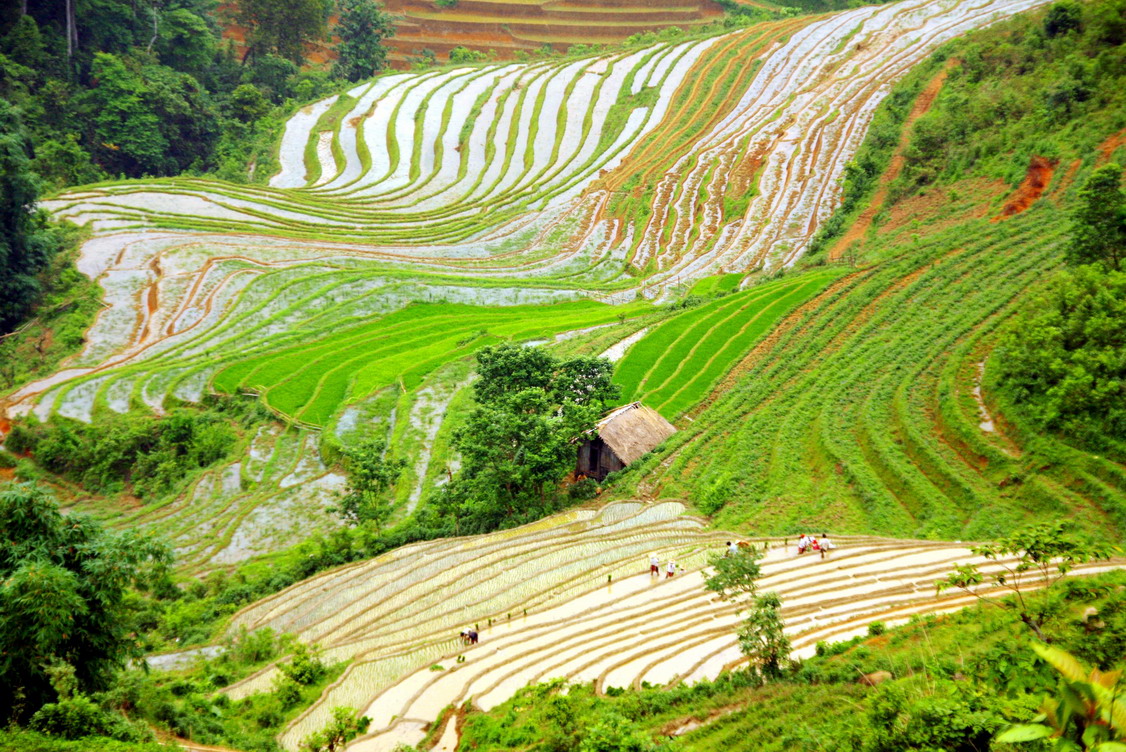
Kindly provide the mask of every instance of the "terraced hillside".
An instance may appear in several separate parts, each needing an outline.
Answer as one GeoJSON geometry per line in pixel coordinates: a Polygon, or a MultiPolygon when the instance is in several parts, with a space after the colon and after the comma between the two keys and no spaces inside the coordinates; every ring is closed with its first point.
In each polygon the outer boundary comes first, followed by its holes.
{"type": "MultiPolygon", "coordinates": [[[[314,577],[238,613],[232,625],[288,631],[323,645],[330,659],[355,659],[340,679],[282,735],[282,745],[295,750],[299,740],[325,723],[333,706],[350,704],[374,719],[370,733],[348,749],[391,750],[399,743],[417,743],[442,709],[470,700],[483,709],[494,707],[527,683],[557,677],[596,682],[597,688],[710,678],[742,661],[733,629],[738,621],[733,605],[721,602],[703,588],[701,569],[709,553],[721,552],[726,533],[705,530],[704,520],[683,516],[682,504],[621,502],[598,508],[581,508],[517,529],[489,535],[418,544],[314,577]],[[684,570],[672,579],[652,578],[646,571],[650,552],[676,561],[684,570]],[[481,644],[466,648],[457,638],[458,630],[478,626],[481,644]]],[[[853,636],[875,620],[895,624],[914,614],[955,609],[974,599],[964,594],[935,597],[933,584],[959,563],[976,562],[989,572],[1010,561],[984,562],[960,544],[855,537],[842,539],[829,560],[797,555],[784,539],[754,539],[754,545],[768,547],[761,586],[784,597],[784,616],[797,654],[811,652],[816,642],[853,636]]],[[[269,668],[226,690],[234,698],[269,689],[277,669],[269,668]]],[[[1082,572],[1096,572],[1119,562],[1081,567],[1082,572]]]]}
{"type": "Polygon", "coordinates": [[[452,7],[444,8],[423,0],[390,0],[386,5],[387,10],[399,17],[395,37],[390,40],[390,60],[399,66],[429,49],[443,60],[457,46],[495,53],[499,59],[510,60],[520,51],[538,50],[546,45],[558,51],[564,51],[573,45],[614,44],[632,35],[672,27],[687,29],[712,22],[722,17],[722,8],[710,0],[614,0],[534,0],[530,2],[513,2],[509,0],[458,0],[452,7]]]}
{"type": "Polygon", "coordinates": [[[25,387],[7,399],[7,412],[90,416],[96,405],[119,411],[134,403],[159,410],[166,398],[198,400],[218,370],[248,345],[265,350],[318,339],[342,322],[353,324],[419,300],[508,305],[592,296],[609,303],[661,297],[667,290],[719,272],[742,273],[794,262],[836,202],[837,180],[888,86],[944,39],[1035,5],[1037,0],[996,0],[983,4],[915,1],[858,9],[814,21],[790,20],[712,38],[561,62],[483,66],[387,75],[302,110],[289,122],[280,147],[282,169],[267,189],[200,179],[153,180],[91,186],[44,203],[58,215],[93,225],[95,235],[83,248],[80,268],[103,284],[106,307],[89,333],[85,350],[58,375],[25,387]]]}
{"type": "Polygon", "coordinates": [[[922,237],[910,223],[884,236],[886,261],[856,270],[831,285],[824,294],[804,306],[736,367],[705,409],[698,409],[665,455],[654,459],[639,487],[647,493],[693,498],[724,525],[766,532],[822,525],[838,530],[867,530],[901,536],[988,539],[1045,516],[1065,516],[1085,528],[1118,538],[1126,526],[1126,467],[1118,456],[1076,449],[1023,423],[1018,412],[983,398],[982,384],[999,327],[1021,302],[1020,293],[1060,262],[1067,224],[1051,200],[1001,223],[971,216],[982,211],[969,193],[948,208],[958,221],[932,216],[933,227],[922,237]]]}
{"type": "MultiPolygon", "coordinates": [[[[614,45],[633,35],[655,32],[672,27],[683,31],[718,21],[724,15],[721,6],[710,0],[458,0],[446,7],[422,0],[390,0],[382,5],[396,17],[395,35],[387,41],[389,63],[393,68],[404,69],[427,53],[434,53],[439,60],[446,61],[451,50],[460,47],[487,53],[497,60],[511,60],[523,53],[543,50],[545,46],[561,53],[576,45],[614,45]]],[[[335,59],[334,41],[315,45],[307,57],[310,62],[319,64],[335,59]]],[[[245,52],[245,29],[234,24],[224,27],[223,38],[232,41],[240,52],[245,52]]],[[[329,28],[335,25],[336,17],[330,17],[329,28]]]]}

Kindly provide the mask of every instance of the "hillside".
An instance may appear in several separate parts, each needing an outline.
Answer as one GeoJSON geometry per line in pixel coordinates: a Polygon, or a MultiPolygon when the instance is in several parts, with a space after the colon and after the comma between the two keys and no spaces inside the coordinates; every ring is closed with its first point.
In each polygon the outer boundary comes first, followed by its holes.
{"type": "MultiPolygon", "coordinates": [[[[391,0],[383,5],[395,18],[395,35],[388,42],[388,60],[392,67],[402,70],[431,53],[443,62],[449,59],[451,51],[459,47],[484,53],[497,60],[510,60],[546,49],[563,52],[574,46],[617,45],[633,35],[654,34],[671,26],[684,31],[715,22],[723,18],[723,8],[712,0],[661,0],[657,2],[581,0],[539,0],[514,2],[503,0],[461,0],[439,3],[422,0],[391,0]]],[[[336,57],[330,45],[322,44],[308,57],[311,63],[322,63],[336,57]]],[[[246,31],[234,24],[224,28],[224,37],[242,47],[246,31]]]]}
{"type": "MultiPolygon", "coordinates": [[[[648,750],[668,735],[677,749],[839,747],[872,751],[987,748],[1001,726],[1028,719],[1055,675],[1031,659],[988,666],[1021,628],[1015,614],[925,617],[958,611],[989,592],[987,583],[937,595],[936,583],[967,562],[992,575],[1017,564],[1012,553],[988,559],[971,542],[1001,539],[1032,523],[1063,521],[1082,541],[1121,545],[1126,535],[1126,444],[1112,436],[1086,438],[1043,427],[1003,382],[1005,344],[1067,263],[1075,208],[1097,168],[1126,160],[1126,16],[1121,0],[1047,6],[1039,0],[910,0],[813,16],[788,15],[733,31],[695,29],[583,54],[391,71],[298,107],[284,125],[268,185],[229,182],[210,175],[103,181],[53,194],[39,203],[56,218],[80,224],[76,268],[97,283],[101,304],[77,352],[0,397],[0,477],[51,485],[68,513],[88,512],[115,529],[150,531],[171,543],[174,574],[137,600],[137,634],[173,671],[133,672],[100,701],[193,740],[258,750],[296,749],[343,705],[374,721],[349,750],[392,750],[400,743],[439,749],[586,749],[614,724],[636,735],[603,748],[648,750]],[[464,489],[466,426],[502,425],[505,415],[482,394],[474,359],[510,343],[512,352],[610,357],[620,402],[643,400],[679,431],[632,466],[598,483],[557,474],[501,515],[464,489]],[[736,538],[764,551],[760,584],[783,598],[778,612],[800,665],[760,688],[735,633],[742,615],[704,588],[708,557],[736,538]],[[364,471],[373,474],[386,517],[348,519],[341,499],[364,471]],[[969,745],[881,739],[955,715],[969,745]],[[793,555],[795,535],[826,529],[840,546],[828,559],[793,555]],[[286,684],[305,657],[285,633],[319,648],[317,675],[286,684]],[[830,709],[807,729],[785,731],[800,705],[830,709]],[[890,687],[868,691],[853,675],[888,669],[890,687]],[[651,557],[679,571],[671,581],[641,573],[651,557]],[[473,626],[483,643],[467,649],[454,633],[473,626]],[[981,699],[995,683],[1005,697],[981,699]]],[[[1041,603],[1044,622],[1088,662],[1120,668],[1122,557],[1079,564],[1041,603]],[[1081,609],[1105,609],[1102,628],[1081,609]]],[[[505,4],[460,0],[453,8],[408,7],[410,13],[465,19],[524,44],[567,43],[490,19],[505,4]]],[[[527,3],[543,13],[611,14],[608,6],[527,3]]],[[[418,39],[458,40],[446,26],[419,22],[418,39]]]]}

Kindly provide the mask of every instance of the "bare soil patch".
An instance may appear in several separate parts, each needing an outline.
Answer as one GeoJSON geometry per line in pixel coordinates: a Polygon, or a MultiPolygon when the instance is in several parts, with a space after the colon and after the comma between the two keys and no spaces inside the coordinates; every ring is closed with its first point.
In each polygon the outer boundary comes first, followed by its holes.
{"type": "Polygon", "coordinates": [[[1030,207],[1044,192],[1049,184],[1058,164],[1058,160],[1051,160],[1038,156],[1033,156],[1031,160],[1025,177],[1014,193],[1006,203],[1000,214],[993,218],[994,222],[1021,213],[1030,207]]]}

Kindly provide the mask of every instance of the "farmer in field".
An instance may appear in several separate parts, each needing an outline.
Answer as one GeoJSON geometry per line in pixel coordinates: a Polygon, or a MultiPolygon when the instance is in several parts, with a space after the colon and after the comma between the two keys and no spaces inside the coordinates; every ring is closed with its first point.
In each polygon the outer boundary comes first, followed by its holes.
{"type": "Polygon", "coordinates": [[[667,564],[666,571],[666,579],[673,577],[676,572],[676,565],[674,561],[670,559],[667,564]]]}
{"type": "Polygon", "coordinates": [[[727,548],[726,549],[725,556],[729,557],[734,555],[738,553],[738,548],[731,540],[726,543],[727,548]]]}
{"type": "Polygon", "coordinates": [[[828,554],[834,547],[827,534],[823,533],[820,543],[820,555],[822,559],[826,558],[828,554]]]}
{"type": "Polygon", "coordinates": [[[659,579],[660,573],[659,557],[654,553],[650,553],[649,559],[650,565],[650,575],[656,575],[659,579]]]}
{"type": "Polygon", "coordinates": [[[804,533],[798,538],[797,545],[797,551],[798,555],[804,554],[809,544],[808,537],[804,533]]]}

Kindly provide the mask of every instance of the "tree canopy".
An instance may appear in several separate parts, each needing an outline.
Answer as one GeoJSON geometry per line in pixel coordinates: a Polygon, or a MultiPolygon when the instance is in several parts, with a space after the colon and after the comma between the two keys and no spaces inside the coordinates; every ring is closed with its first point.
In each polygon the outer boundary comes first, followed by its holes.
{"type": "Polygon", "coordinates": [[[47,667],[62,662],[73,666],[79,690],[85,692],[106,688],[116,671],[128,659],[139,655],[134,604],[129,596],[130,588],[148,588],[165,581],[172,553],[166,545],[133,531],[114,533],[86,515],[62,515],[55,501],[46,491],[31,484],[10,484],[0,488],[0,633],[0,707],[9,713],[21,711],[24,715],[55,699],[47,667]]]}
{"type": "Polygon", "coordinates": [[[38,182],[31,169],[31,145],[19,113],[5,101],[0,98],[0,333],[10,331],[28,312],[38,296],[40,286],[37,276],[47,266],[58,247],[58,239],[47,223],[46,217],[35,208],[38,192],[38,182]]]}
{"type": "Polygon", "coordinates": [[[1063,273],[1018,316],[997,352],[999,386],[1042,428],[1063,432],[1097,446],[1107,437],[1126,438],[1126,272],[1105,272],[1099,267],[1085,266],[1063,273]]]}
{"type": "Polygon", "coordinates": [[[708,561],[713,571],[705,576],[705,588],[718,594],[721,599],[739,604],[738,611],[745,613],[744,621],[737,631],[741,652],[754,662],[755,668],[766,678],[776,678],[780,676],[791,649],[790,641],[784,632],[784,624],[781,614],[782,600],[775,592],[759,593],[757,580],[762,576],[759,562],[761,552],[738,547],[725,555],[712,556],[708,561]]]}
{"type": "Polygon", "coordinates": [[[1079,202],[1073,213],[1072,233],[1073,237],[1068,254],[1070,262],[1078,264],[1101,263],[1116,271],[1121,269],[1121,264],[1126,255],[1126,195],[1121,188],[1122,167],[1112,162],[1095,170],[1079,191],[1079,202]]]}
{"type": "Polygon", "coordinates": [[[247,29],[247,57],[254,57],[273,52],[299,65],[304,59],[306,45],[324,38],[327,32],[327,22],[331,6],[331,0],[239,0],[235,6],[235,19],[247,29]]]}
{"type": "Polygon", "coordinates": [[[335,511],[349,524],[372,522],[378,531],[388,520],[392,511],[391,501],[386,493],[392,486],[405,465],[405,460],[388,458],[386,441],[380,438],[368,438],[354,446],[342,448],[344,463],[348,473],[348,485],[335,511]]]}
{"type": "Polygon", "coordinates": [[[543,349],[507,344],[483,349],[476,358],[479,378],[472,388],[477,405],[452,440],[462,457],[462,468],[452,483],[439,494],[438,506],[457,520],[459,533],[486,530],[540,516],[556,506],[559,482],[575,467],[577,441],[592,429],[608,402],[618,396],[618,387],[611,382],[612,366],[606,359],[583,357],[559,360],[543,349]]]}
{"type": "Polygon", "coordinates": [[[334,74],[352,82],[371,77],[385,66],[387,53],[383,41],[394,34],[394,27],[391,16],[384,11],[381,5],[373,0],[339,0],[339,19],[335,29],[341,40],[336,47],[338,58],[334,66],[334,74]]]}

